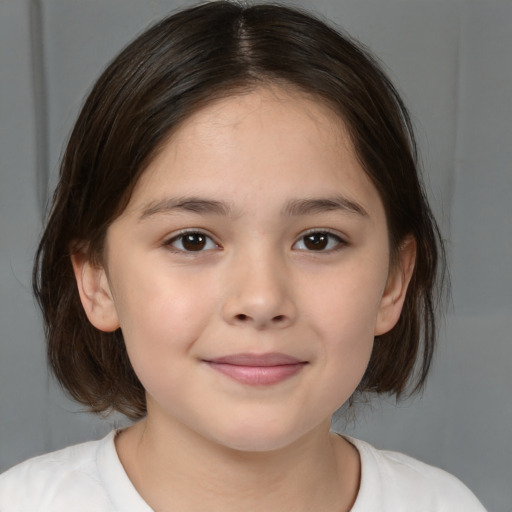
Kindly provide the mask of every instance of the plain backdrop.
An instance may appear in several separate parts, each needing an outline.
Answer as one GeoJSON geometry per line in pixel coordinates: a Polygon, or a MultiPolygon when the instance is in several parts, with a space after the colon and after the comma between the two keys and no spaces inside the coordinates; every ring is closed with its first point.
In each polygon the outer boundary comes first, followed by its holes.
{"type": "MultiPolygon", "coordinates": [[[[381,448],[400,450],[452,472],[465,482],[491,512],[512,512],[512,202],[512,1],[504,0],[305,0],[294,4],[311,9],[363,42],[383,61],[410,108],[419,138],[428,192],[448,243],[453,300],[444,324],[432,376],[423,396],[396,406],[391,400],[381,400],[359,410],[354,422],[340,421],[336,426],[381,448]]],[[[128,42],[152,22],[172,10],[192,2],[164,0],[0,0],[0,471],[26,458],[73,443],[99,437],[123,421],[116,416],[102,420],[85,413],[65,397],[46,372],[41,320],[31,295],[31,265],[47,198],[55,183],[59,156],[85,93],[106,63],[128,42]]]]}

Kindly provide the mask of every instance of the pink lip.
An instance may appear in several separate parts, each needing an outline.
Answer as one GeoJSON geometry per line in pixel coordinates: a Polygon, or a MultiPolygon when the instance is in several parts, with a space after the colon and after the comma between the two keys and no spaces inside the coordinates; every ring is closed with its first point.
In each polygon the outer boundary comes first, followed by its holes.
{"type": "Polygon", "coordinates": [[[221,357],[205,361],[211,368],[241,383],[254,386],[263,386],[276,384],[285,380],[295,375],[303,369],[307,362],[288,355],[279,353],[257,354],[242,353],[221,357]]]}

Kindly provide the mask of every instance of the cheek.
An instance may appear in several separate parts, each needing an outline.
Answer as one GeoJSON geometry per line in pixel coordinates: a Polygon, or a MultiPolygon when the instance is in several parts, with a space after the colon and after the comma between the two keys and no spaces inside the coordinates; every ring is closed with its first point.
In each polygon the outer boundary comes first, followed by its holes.
{"type": "Polygon", "coordinates": [[[356,346],[366,338],[373,340],[373,335],[381,300],[387,279],[387,269],[380,263],[361,260],[343,268],[338,272],[326,276],[325,281],[312,284],[316,289],[306,296],[308,302],[303,310],[312,312],[311,319],[318,318],[318,326],[328,338],[335,337],[352,341],[356,346]]]}
{"type": "Polygon", "coordinates": [[[317,381],[322,384],[321,396],[325,397],[327,409],[331,414],[345,403],[354,393],[365,373],[373,350],[374,338],[375,313],[371,313],[367,308],[358,307],[358,298],[354,297],[352,301],[342,304],[331,296],[331,305],[324,310],[324,343],[321,348],[323,361],[320,367],[323,377],[317,381]]]}
{"type": "Polygon", "coordinates": [[[211,317],[215,306],[214,298],[200,275],[191,276],[179,269],[162,268],[156,265],[143,272],[122,272],[123,279],[118,281],[119,286],[116,290],[116,306],[127,350],[137,374],[145,374],[154,373],[155,366],[177,360],[174,356],[187,353],[200,335],[211,317]]]}
{"type": "Polygon", "coordinates": [[[309,321],[315,331],[316,338],[323,341],[319,346],[326,378],[324,382],[328,387],[326,394],[331,393],[339,401],[339,406],[352,394],[363,376],[370,358],[374,341],[374,332],[381,298],[387,272],[383,265],[372,267],[378,271],[368,272],[367,266],[363,262],[341,272],[336,278],[324,283],[308,296],[305,310],[309,311],[309,321]]]}

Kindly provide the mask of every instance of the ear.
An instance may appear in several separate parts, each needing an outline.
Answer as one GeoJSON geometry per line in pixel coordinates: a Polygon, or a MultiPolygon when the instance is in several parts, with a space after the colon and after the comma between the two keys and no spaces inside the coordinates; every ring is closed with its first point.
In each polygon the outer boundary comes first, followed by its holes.
{"type": "Polygon", "coordinates": [[[381,335],[391,330],[396,324],[400,316],[405,299],[408,286],[412,276],[415,264],[416,256],[416,241],[412,236],[408,236],[400,246],[398,258],[398,262],[391,268],[383,295],[380,303],[375,330],[375,335],[381,335]]]}
{"type": "Polygon", "coordinates": [[[76,252],[71,255],[71,259],[81,301],[86,314],[90,322],[97,328],[102,331],[111,332],[119,328],[119,322],[118,317],[106,272],[103,267],[92,263],[87,255],[83,252],[76,252]]]}

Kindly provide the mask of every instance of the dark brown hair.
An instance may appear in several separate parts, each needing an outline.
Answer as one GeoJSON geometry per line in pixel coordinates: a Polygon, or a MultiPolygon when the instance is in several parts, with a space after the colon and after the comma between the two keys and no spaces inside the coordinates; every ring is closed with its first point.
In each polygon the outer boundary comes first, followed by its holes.
{"type": "Polygon", "coordinates": [[[418,176],[415,143],[408,114],[397,92],[375,61],[359,46],[307,13],[277,5],[244,6],[220,1],[186,9],[160,21],[131,43],[104,71],[83,106],[64,154],[49,219],[37,252],[34,269],[34,291],[44,314],[50,366],[60,382],[74,398],[96,412],[117,410],[135,419],[146,413],[145,393],[130,364],[120,330],[110,333],[100,332],[88,322],[80,301],[69,255],[80,244],[88,249],[89,257],[100,264],[106,229],[123,210],[140,175],[162,145],[183,120],[209,102],[264,83],[286,84],[308,93],[337,111],[349,129],[359,160],[382,198],[389,228],[392,262],[405,238],[412,235],[417,243],[416,265],[400,320],[390,332],[376,339],[369,366],[358,390],[399,395],[422,388],[430,366],[435,342],[435,287],[441,242],[418,176]]]}

